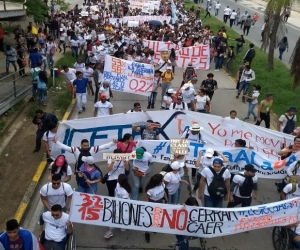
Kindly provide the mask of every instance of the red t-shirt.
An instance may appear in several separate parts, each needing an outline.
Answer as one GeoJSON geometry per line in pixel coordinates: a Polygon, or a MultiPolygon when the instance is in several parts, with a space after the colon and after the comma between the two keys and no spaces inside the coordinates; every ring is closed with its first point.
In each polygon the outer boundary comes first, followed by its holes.
{"type": "Polygon", "coordinates": [[[136,147],[136,142],[133,141],[129,142],[129,145],[127,149],[127,146],[124,145],[123,142],[119,141],[117,144],[117,148],[121,149],[123,153],[130,153],[133,151],[133,147],[136,147]],[[125,151],[126,149],[126,152],[125,151]]]}

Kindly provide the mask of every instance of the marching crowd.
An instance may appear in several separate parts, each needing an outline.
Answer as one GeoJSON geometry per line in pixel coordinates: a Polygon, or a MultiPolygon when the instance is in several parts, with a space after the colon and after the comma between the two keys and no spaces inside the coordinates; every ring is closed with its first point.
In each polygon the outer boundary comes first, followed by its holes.
{"type": "MultiPolygon", "coordinates": [[[[26,64],[31,68],[34,99],[38,91],[40,105],[47,103],[47,68],[53,69],[55,53],[65,53],[69,47],[75,62],[73,68],[64,65],[61,69],[77,102],[79,114],[85,111],[88,91],[94,96],[95,109],[93,116],[98,117],[113,114],[113,106],[111,102],[113,95],[109,81],[103,81],[103,71],[104,57],[107,53],[119,58],[138,62],[154,64],[157,68],[155,72],[152,92],[148,99],[147,109],[155,109],[158,87],[162,90],[160,109],[169,110],[190,110],[201,113],[212,113],[212,98],[218,86],[213,74],[209,72],[199,87],[196,71],[191,62],[184,70],[181,87],[176,92],[172,87],[172,81],[175,77],[175,56],[172,50],[156,64],[154,60],[154,52],[143,44],[144,39],[158,41],[170,41],[181,46],[209,45],[211,57],[214,61],[216,72],[225,67],[230,74],[235,51],[233,46],[228,46],[228,38],[224,26],[215,35],[209,26],[203,27],[199,18],[199,9],[185,10],[182,3],[176,1],[177,19],[172,25],[166,22],[156,25],[146,22],[136,27],[130,27],[118,20],[112,24],[109,19],[139,14],[139,10],[131,10],[126,3],[112,2],[105,8],[104,2],[94,2],[87,0],[81,8],[77,6],[66,14],[53,11],[44,29],[38,29],[36,35],[30,36],[36,28],[30,23],[25,37],[20,26],[15,32],[18,45],[18,60],[22,61],[19,65],[21,70],[26,64]],[[90,11],[90,16],[79,15],[83,12],[90,11]],[[91,6],[98,6],[98,10],[92,10],[91,6]],[[28,61],[23,61],[28,52],[28,61]],[[84,54],[84,61],[79,55],[84,54]]],[[[185,167],[186,155],[172,154],[169,163],[158,173],[153,173],[154,163],[153,155],[143,147],[138,147],[131,133],[127,133],[105,145],[91,147],[87,139],[82,140],[80,146],[67,146],[57,140],[58,119],[55,115],[37,110],[33,122],[37,127],[36,146],[33,152],[39,152],[44,142],[49,164],[48,183],[41,188],[40,195],[45,211],[41,216],[39,236],[47,243],[56,242],[61,250],[65,248],[67,234],[74,232],[68,216],[71,204],[73,189],[69,183],[73,176],[76,178],[77,191],[96,195],[100,183],[107,185],[107,191],[104,195],[125,199],[141,200],[159,203],[180,204],[183,185],[188,185],[191,192],[184,205],[199,206],[203,200],[203,207],[223,208],[223,201],[228,201],[227,207],[250,206],[253,199],[257,199],[258,191],[258,179],[255,175],[257,170],[252,164],[245,165],[243,172],[230,172],[224,165],[229,161],[227,157],[211,148],[200,152],[193,168],[185,167]],[[94,156],[103,150],[110,148],[117,154],[135,153],[136,159],[108,160],[106,167],[101,169],[97,166],[94,156]],[[75,155],[76,163],[73,171],[63,154],[53,158],[51,151],[55,145],[75,155]]],[[[242,102],[250,102],[245,121],[252,115],[258,126],[264,119],[266,128],[270,128],[270,113],[273,103],[272,94],[267,94],[265,99],[257,104],[261,85],[253,85],[253,91],[248,91],[251,83],[255,78],[255,73],[251,67],[255,54],[254,44],[250,44],[244,57],[244,62],[237,73],[237,99],[242,93],[242,102]],[[258,104],[258,113],[253,112],[258,104]]],[[[295,144],[282,149],[278,154],[286,158],[300,149],[300,129],[295,127],[296,117],[296,107],[291,107],[279,118],[277,129],[282,132],[295,135],[295,144]]],[[[16,220],[9,220],[7,224],[7,234],[0,236],[0,249],[19,249],[18,245],[35,242],[35,237],[29,232],[20,228],[16,220]]],[[[132,130],[140,133],[142,140],[158,140],[160,133],[160,123],[148,119],[144,125],[133,124],[132,130]]],[[[282,199],[300,195],[300,185],[296,183],[298,178],[289,178],[289,180],[279,184],[282,199]]],[[[199,124],[194,124],[180,136],[189,141],[206,144],[201,132],[202,128],[199,124]]],[[[170,3],[163,0],[158,10],[152,15],[172,16],[172,8],[170,3]]],[[[177,235],[176,249],[188,249],[188,237],[177,235]]],[[[299,164],[296,162],[289,167],[288,176],[300,176],[299,164]]],[[[245,42],[242,36],[236,39],[236,53],[240,53],[245,42]]],[[[239,139],[235,141],[235,147],[246,147],[247,141],[239,139]]],[[[142,112],[140,103],[134,103],[134,108],[126,112],[142,112]]],[[[114,235],[114,229],[110,227],[104,236],[107,240],[114,235]]],[[[227,120],[238,120],[236,111],[232,110],[227,120]]],[[[145,241],[150,242],[150,233],[146,232],[145,241]]],[[[232,12],[226,18],[224,9],[224,22],[231,18],[232,12]]],[[[296,226],[295,236],[300,235],[300,229],[296,226]]],[[[11,48],[6,47],[6,55],[11,56],[8,52],[11,48]]],[[[24,71],[20,71],[20,76],[26,76],[24,71]]]]}

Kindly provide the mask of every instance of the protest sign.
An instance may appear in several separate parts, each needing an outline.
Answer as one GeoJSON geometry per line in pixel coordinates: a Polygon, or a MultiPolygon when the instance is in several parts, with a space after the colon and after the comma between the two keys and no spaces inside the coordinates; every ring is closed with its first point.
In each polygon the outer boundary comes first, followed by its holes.
{"type": "Polygon", "coordinates": [[[105,58],[105,64],[103,76],[104,80],[110,81],[110,86],[111,90],[148,96],[150,95],[153,87],[154,69],[153,65],[140,63],[124,60],[106,55],[105,58]]]}
{"type": "Polygon", "coordinates": [[[124,199],[74,192],[73,194],[70,215],[70,222],[116,228],[121,228],[138,231],[143,231],[192,236],[206,238],[210,238],[246,232],[252,230],[265,228],[269,227],[289,225],[298,222],[298,214],[300,198],[296,198],[267,204],[241,208],[209,208],[189,206],[163,204],[124,199]]]}
{"type": "Polygon", "coordinates": [[[194,68],[204,70],[209,69],[210,61],[210,53],[209,46],[205,45],[186,47],[182,47],[178,45],[171,42],[164,42],[147,40],[143,40],[144,47],[148,47],[155,52],[154,58],[154,62],[157,63],[161,58],[161,54],[160,56],[161,51],[165,51],[174,48],[176,55],[176,60],[175,60],[177,67],[182,68],[186,68],[190,62],[192,63],[194,68]]]}
{"type": "Polygon", "coordinates": [[[116,25],[118,22],[117,21],[119,20],[119,23],[122,24],[123,22],[123,18],[109,18],[109,22],[113,25],[116,25]]]}
{"type": "Polygon", "coordinates": [[[170,139],[170,143],[171,153],[174,154],[183,155],[188,155],[189,143],[187,139],[170,139]]]}
{"type": "Polygon", "coordinates": [[[160,5],[160,1],[149,1],[148,3],[144,3],[142,7],[142,13],[151,14],[153,13],[155,9],[158,10],[160,5]]]}
{"type": "Polygon", "coordinates": [[[170,22],[171,18],[170,16],[156,16],[147,15],[143,16],[124,16],[123,19],[123,23],[125,23],[129,21],[139,21],[140,24],[143,24],[144,22],[148,22],[152,20],[160,21],[162,24],[165,20],[168,24],[170,22]]]}
{"type": "MultiPolygon", "coordinates": [[[[88,139],[91,146],[98,145],[111,142],[112,138],[122,138],[125,133],[131,133],[135,141],[140,140],[140,132],[133,130],[131,125],[139,122],[148,120],[159,121],[161,125],[159,138],[162,140],[170,140],[170,138],[180,138],[183,132],[187,130],[192,124],[197,123],[204,128],[201,132],[202,138],[211,147],[234,147],[234,143],[236,139],[244,139],[248,145],[254,147],[254,152],[271,162],[277,162],[280,158],[276,153],[280,151],[283,144],[287,146],[293,143],[293,136],[240,121],[233,121],[225,119],[223,117],[207,114],[202,114],[190,111],[184,111],[166,110],[164,111],[130,112],[126,114],[117,114],[109,116],[81,119],[64,121],[60,123],[57,135],[58,140],[69,146],[80,146],[81,139],[88,139]]],[[[52,153],[53,157],[65,152],[67,159],[70,163],[74,163],[75,159],[73,155],[60,150],[54,146],[52,153]]],[[[272,165],[268,164],[269,165],[262,167],[266,170],[273,170],[272,165]]],[[[102,154],[95,155],[97,161],[101,161],[102,154]]],[[[113,151],[104,151],[108,153],[113,151]]]]}
{"type": "Polygon", "coordinates": [[[124,159],[129,160],[137,159],[136,158],[136,154],[134,153],[103,153],[103,159],[105,160],[109,160],[109,159],[111,160],[120,161],[124,159]]]}
{"type": "Polygon", "coordinates": [[[137,21],[128,21],[128,25],[126,26],[131,27],[138,27],[139,26],[139,22],[137,21]]]}

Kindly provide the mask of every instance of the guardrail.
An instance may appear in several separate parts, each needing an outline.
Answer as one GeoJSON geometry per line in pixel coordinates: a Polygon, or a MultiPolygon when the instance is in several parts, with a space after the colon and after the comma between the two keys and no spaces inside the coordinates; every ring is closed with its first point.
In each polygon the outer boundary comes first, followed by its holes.
{"type": "Polygon", "coordinates": [[[32,80],[31,76],[22,77],[20,76],[18,71],[1,78],[0,81],[0,115],[4,114],[6,111],[12,107],[21,100],[25,98],[26,96],[32,92],[32,80]]]}

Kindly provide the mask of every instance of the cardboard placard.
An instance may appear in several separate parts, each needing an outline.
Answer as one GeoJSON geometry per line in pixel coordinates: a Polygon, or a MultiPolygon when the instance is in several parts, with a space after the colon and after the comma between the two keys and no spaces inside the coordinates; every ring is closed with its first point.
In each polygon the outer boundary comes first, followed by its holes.
{"type": "Polygon", "coordinates": [[[172,154],[187,155],[188,153],[189,144],[188,139],[170,139],[170,146],[171,152],[172,154]]]}
{"type": "Polygon", "coordinates": [[[121,161],[124,157],[127,160],[132,160],[136,159],[136,154],[134,153],[103,153],[103,159],[107,160],[109,159],[117,161],[121,161]]]}
{"type": "Polygon", "coordinates": [[[154,123],[150,123],[141,121],[142,122],[138,122],[131,125],[134,127],[146,126],[150,126],[152,128],[161,128],[161,124],[154,123]]]}

